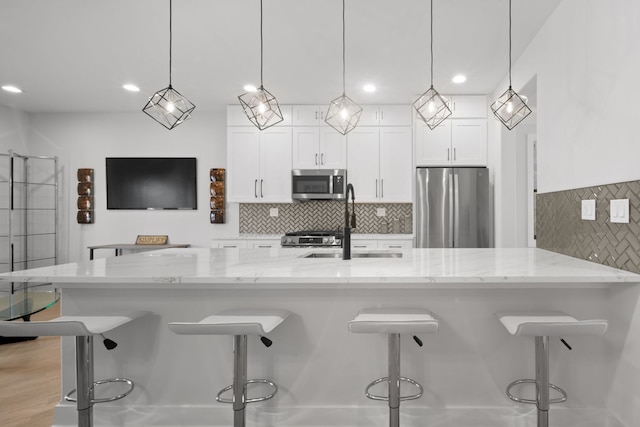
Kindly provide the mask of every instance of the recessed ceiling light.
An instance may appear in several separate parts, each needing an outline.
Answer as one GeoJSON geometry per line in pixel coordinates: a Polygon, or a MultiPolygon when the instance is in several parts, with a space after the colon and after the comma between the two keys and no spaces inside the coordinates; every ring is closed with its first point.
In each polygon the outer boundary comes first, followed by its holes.
{"type": "Polygon", "coordinates": [[[140,88],[135,85],[131,84],[125,84],[122,86],[125,90],[133,92],[139,92],[140,90],[140,88]]]}
{"type": "Polygon", "coordinates": [[[371,84],[367,84],[363,86],[363,90],[366,92],[367,92],[371,93],[376,91],[376,89],[375,85],[371,84]]]}
{"type": "Polygon", "coordinates": [[[257,89],[254,85],[248,84],[243,87],[243,89],[247,92],[253,92],[257,91],[257,89]]]}
{"type": "Polygon", "coordinates": [[[464,83],[466,80],[466,76],[459,74],[461,75],[457,75],[452,78],[452,82],[457,83],[457,84],[464,83]]]}
{"type": "Polygon", "coordinates": [[[11,85],[4,85],[6,86],[2,86],[2,89],[9,92],[16,93],[20,93],[24,92],[19,88],[11,85]]]}

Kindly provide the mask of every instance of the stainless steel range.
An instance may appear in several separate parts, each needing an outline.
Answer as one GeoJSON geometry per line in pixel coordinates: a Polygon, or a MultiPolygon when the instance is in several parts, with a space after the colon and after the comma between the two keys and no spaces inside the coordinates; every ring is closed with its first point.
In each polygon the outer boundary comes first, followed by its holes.
{"type": "Polygon", "coordinates": [[[342,232],[336,231],[303,230],[301,231],[286,233],[281,239],[281,247],[341,247],[343,236],[342,232]]]}

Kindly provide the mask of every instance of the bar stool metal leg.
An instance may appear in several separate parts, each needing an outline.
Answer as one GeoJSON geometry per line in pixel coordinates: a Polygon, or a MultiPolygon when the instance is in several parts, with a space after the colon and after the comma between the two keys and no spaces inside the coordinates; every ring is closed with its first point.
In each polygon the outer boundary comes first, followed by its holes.
{"type": "Polygon", "coordinates": [[[246,400],[247,378],[247,335],[234,335],[234,367],[233,392],[234,427],[245,427],[246,417],[246,400]]]}
{"type": "Polygon", "coordinates": [[[389,423],[390,427],[399,427],[400,388],[400,334],[388,334],[388,363],[389,381],[388,379],[389,397],[388,401],[389,407],[389,423]]]}
{"type": "Polygon", "coordinates": [[[537,420],[537,427],[548,427],[549,395],[550,384],[549,383],[549,336],[535,336],[535,352],[536,374],[537,420]]]}
{"type": "Polygon", "coordinates": [[[78,424],[79,427],[93,427],[93,415],[92,411],[94,395],[93,388],[94,379],[93,376],[93,336],[76,336],[76,377],[78,424]]]}

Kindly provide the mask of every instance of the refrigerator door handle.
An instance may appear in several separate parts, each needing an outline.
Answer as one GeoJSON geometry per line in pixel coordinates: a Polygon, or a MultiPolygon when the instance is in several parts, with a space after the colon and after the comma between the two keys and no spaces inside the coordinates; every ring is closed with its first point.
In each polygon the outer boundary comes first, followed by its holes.
{"type": "Polygon", "coordinates": [[[452,235],[453,243],[457,245],[460,240],[459,238],[460,228],[459,224],[460,218],[460,213],[459,209],[460,204],[458,199],[459,197],[459,177],[458,173],[454,171],[453,174],[453,197],[451,197],[453,208],[452,207],[453,217],[452,224],[454,225],[454,229],[452,235]]]}
{"type": "Polygon", "coordinates": [[[458,208],[458,204],[456,200],[457,196],[458,188],[458,175],[453,170],[449,176],[449,242],[450,248],[454,248],[457,240],[457,235],[458,231],[456,226],[459,213],[457,210],[458,208]]]}

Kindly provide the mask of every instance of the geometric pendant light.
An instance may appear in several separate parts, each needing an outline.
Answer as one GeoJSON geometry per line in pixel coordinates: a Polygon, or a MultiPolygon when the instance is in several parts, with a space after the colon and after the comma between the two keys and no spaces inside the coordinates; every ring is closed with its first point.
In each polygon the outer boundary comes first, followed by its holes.
{"type": "Polygon", "coordinates": [[[413,105],[418,115],[427,125],[432,130],[435,128],[453,113],[449,107],[449,101],[438,93],[434,88],[433,83],[433,0],[431,0],[431,85],[429,90],[421,95],[414,103],[413,105]]]}
{"type": "Polygon", "coordinates": [[[238,97],[241,105],[248,118],[259,130],[263,130],[276,124],[283,121],[283,115],[275,97],[263,87],[263,13],[262,0],[260,0],[260,86],[257,90],[244,93],[238,97]]]}
{"type": "Polygon", "coordinates": [[[173,88],[171,83],[172,47],[172,0],[169,1],[170,11],[169,33],[170,37],[169,62],[169,86],[156,92],[151,96],[142,111],[161,124],[170,130],[174,128],[191,117],[191,113],[195,109],[195,105],[173,88]]]}
{"type": "Polygon", "coordinates": [[[511,0],[509,0],[509,88],[490,106],[493,113],[502,123],[510,131],[533,111],[527,106],[527,98],[518,94],[512,89],[511,72],[511,0]]]}
{"type": "Polygon", "coordinates": [[[325,122],[343,135],[345,135],[356,127],[363,110],[360,106],[346,95],[345,88],[345,0],[342,0],[342,43],[343,89],[342,95],[336,98],[331,101],[326,115],[325,122]]]}

